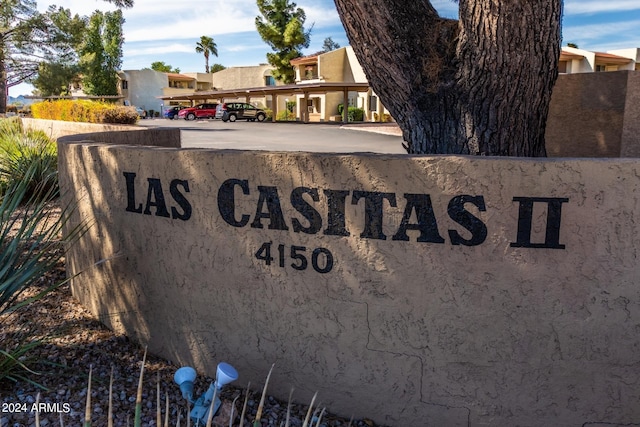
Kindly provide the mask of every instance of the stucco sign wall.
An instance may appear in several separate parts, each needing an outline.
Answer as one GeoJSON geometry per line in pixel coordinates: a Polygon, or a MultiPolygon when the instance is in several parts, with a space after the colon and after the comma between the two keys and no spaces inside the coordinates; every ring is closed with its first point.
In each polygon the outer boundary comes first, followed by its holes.
{"type": "Polygon", "coordinates": [[[317,389],[323,405],[343,415],[373,416],[377,422],[398,426],[563,425],[640,422],[638,377],[640,326],[637,249],[640,245],[638,225],[640,162],[633,160],[507,159],[442,156],[347,155],[175,149],[60,143],[60,174],[65,193],[79,202],[79,216],[96,221],[67,259],[70,272],[85,271],[73,281],[73,291],[104,323],[149,345],[149,350],[180,363],[191,363],[213,375],[217,362],[224,360],[236,365],[243,382],[261,383],[272,363],[276,363],[271,390],[283,398],[294,385],[298,401],[307,401],[317,389]]]}

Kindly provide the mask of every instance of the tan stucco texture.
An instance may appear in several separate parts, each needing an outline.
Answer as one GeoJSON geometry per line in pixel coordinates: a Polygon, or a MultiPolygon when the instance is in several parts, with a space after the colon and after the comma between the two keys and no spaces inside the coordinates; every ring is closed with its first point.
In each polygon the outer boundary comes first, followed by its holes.
{"type": "Polygon", "coordinates": [[[74,143],[59,144],[62,193],[79,204],[77,217],[94,223],[67,257],[70,274],[83,272],[72,280],[73,293],[105,324],[148,345],[149,351],[214,375],[217,362],[231,362],[240,372],[239,384],[262,384],[271,364],[275,363],[269,391],[284,399],[293,385],[297,402],[308,402],[316,390],[323,405],[342,416],[371,416],[376,422],[394,426],[580,426],[590,423],[626,423],[639,421],[640,307],[638,251],[640,244],[640,161],[634,160],[477,158],[446,156],[347,155],[175,149],[74,143]]]}

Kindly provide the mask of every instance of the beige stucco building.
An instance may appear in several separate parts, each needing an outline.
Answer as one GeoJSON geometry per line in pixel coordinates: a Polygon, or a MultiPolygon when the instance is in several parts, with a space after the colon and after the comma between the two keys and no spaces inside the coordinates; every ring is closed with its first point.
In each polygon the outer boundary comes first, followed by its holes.
{"type": "MultiPolygon", "coordinates": [[[[261,64],[256,66],[252,66],[230,67],[212,74],[213,90],[229,90],[246,88],[275,86],[282,83],[275,80],[272,75],[273,67],[267,64],[261,64]]],[[[262,96],[256,96],[252,97],[251,103],[259,107],[272,109],[272,98],[264,95],[262,96]]],[[[224,99],[227,101],[235,101],[244,102],[246,97],[231,96],[224,99]]]]}
{"type": "Polygon", "coordinates": [[[149,69],[124,71],[119,74],[122,95],[125,103],[157,111],[161,108],[172,105],[193,105],[199,102],[226,102],[233,101],[248,102],[260,107],[283,112],[289,102],[295,101],[295,120],[317,122],[343,120],[338,107],[340,104],[363,109],[363,121],[387,121],[392,119],[369,87],[366,76],[351,47],[345,47],[333,51],[314,54],[291,61],[296,76],[294,85],[286,85],[274,78],[272,73],[273,67],[267,64],[252,66],[232,67],[213,73],[161,73],[149,69]]]}
{"type": "Polygon", "coordinates": [[[134,105],[147,110],[161,111],[166,106],[182,104],[188,104],[188,102],[164,102],[160,97],[175,96],[182,96],[196,92],[213,90],[212,73],[168,73],[147,69],[141,70],[125,70],[118,73],[119,81],[119,89],[125,105],[134,105]]]}
{"type": "Polygon", "coordinates": [[[595,52],[577,48],[567,47],[563,47],[561,53],[559,65],[559,72],[568,74],[611,71],[636,70],[640,70],[640,48],[635,48],[615,50],[604,52],[595,52]]]}
{"type": "MultiPolygon", "coordinates": [[[[354,53],[353,49],[349,46],[332,51],[312,55],[291,60],[296,76],[296,84],[302,85],[314,83],[368,83],[366,76],[354,53]]],[[[307,112],[309,121],[327,121],[340,120],[339,105],[345,103],[343,93],[338,92],[317,93],[308,97],[305,104],[302,95],[296,95],[297,116],[302,117],[307,112]]],[[[349,91],[346,104],[351,107],[361,108],[364,112],[364,121],[379,121],[389,115],[369,87],[364,91],[349,91]]]]}
{"type": "MultiPolygon", "coordinates": [[[[135,105],[147,110],[161,111],[165,107],[176,105],[192,105],[193,101],[187,98],[190,95],[224,89],[235,89],[244,87],[267,86],[276,84],[271,75],[272,66],[261,64],[257,66],[231,67],[215,73],[167,73],[155,71],[150,69],[136,70],[127,70],[119,72],[119,90],[126,105],[135,105]]],[[[265,98],[254,100],[260,105],[269,107],[265,98]]]]}

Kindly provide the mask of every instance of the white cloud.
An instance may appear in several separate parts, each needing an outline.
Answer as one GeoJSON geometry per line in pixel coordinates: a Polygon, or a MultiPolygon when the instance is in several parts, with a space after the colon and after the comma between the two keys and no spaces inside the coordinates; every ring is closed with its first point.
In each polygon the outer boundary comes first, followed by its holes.
{"type": "Polygon", "coordinates": [[[73,14],[88,16],[96,10],[100,10],[104,11],[117,9],[113,5],[103,0],[53,0],[43,1],[41,0],[37,2],[38,10],[43,11],[48,9],[49,5],[54,4],[66,9],[70,9],[73,14]]]}
{"type": "Polygon", "coordinates": [[[178,43],[170,43],[168,44],[155,44],[150,46],[146,46],[138,44],[133,47],[126,48],[124,54],[134,56],[147,55],[161,55],[175,53],[194,53],[194,44],[178,43]]]}
{"type": "Polygon", "coordinates": [[[312,24],[314,24],[314,28],[320,28],[329,26],[342,25],[336,9],[331,1],[331,7],[322,7],[322,4],[317,2],[305,2],[301,1],[296,4],[304,10],[306,16],[305,27],[308,28],[312,24]]]}
{"type": "Polygon", "coordinates": [[[614,36],[617,38],[626,36],[630,39],[638,39],[637,30],[640,26],[640,20],[635,20],[631,21],[613,22],[606,23],[604,22],[593,24],[563,27],[563,40],[570,42],[574,40],[599,40],[614,36]]]}
{"type": "Polygon", "coordinates": [[[243,45],[239,45],[227,46],[223,49],[226,52],[234,52],[232,53],[245,52],[255,50],[257,49],[265,51],[268,49],[266,45],[265,44],[255,45],[241,44],[243,45]]]}
{"type": "Polygon", "coordinates": [[[574,15],[581,14],[590,14],[612,12],[618,12],[634,10],[640,10],[640,2],[637,0],[624,0],[594,1],[584,0],[576,1],[574,0],[565,2],[564,9],[565,13],[574,15]]]}
{"type": "Polygon", "coordinates": [[[217,0],[202,1],[193,6],[173,0],[136,0],[134,8],[124,11],[126,21],[124,29],[126,42],[136,42],[163,39],[189,39],[198,38],[203,35],[211,36],[255,30],[254,20],[255,16],[249,6],[250,3],[257,11],[257,7],[254,1],[244,0],[229,1],[217,0]]]}

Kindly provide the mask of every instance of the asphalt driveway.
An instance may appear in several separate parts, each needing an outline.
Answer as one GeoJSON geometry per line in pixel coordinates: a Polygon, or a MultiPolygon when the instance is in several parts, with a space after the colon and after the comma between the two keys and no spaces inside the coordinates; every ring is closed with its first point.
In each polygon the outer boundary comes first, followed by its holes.
{"type": "Polygon", "coordinates": [[[239,121],[232,123],[219,120],[205,120],[187,121],[180,119],[158,119],[139,120],[139,125],[149,127],[180,127],[183,147],[279,151],[333,152],[340,153],[363,152],[407,154],[402,145],[403,137],[362,130],[393,131],[388,125],[378,126],[374,124],[352,125],[344,126],[337,124],[309,123],[293,123],[251,122],[239,121]]]}

